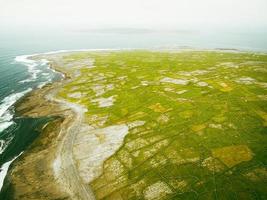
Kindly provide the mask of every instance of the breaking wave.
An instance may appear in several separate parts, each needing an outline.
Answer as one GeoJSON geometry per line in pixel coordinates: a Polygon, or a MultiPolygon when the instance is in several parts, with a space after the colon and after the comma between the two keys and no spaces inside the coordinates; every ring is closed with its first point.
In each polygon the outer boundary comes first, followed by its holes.
{"type": "Polygon", "coordinates": [[[12,117],[13,119],[13,111],[10,109],[14,104],[17,101],[26,94],[31,91],[32,91],[32,88],[29,88],[21,92],[15,93],[12,94],[4,98],[0,103],[0,132],[1,132],[7,128],[11,125],[13,124],[12,117]]]}
{"type": "Polygon", "coordinates": [[[11,160],[3,164],[0,169],[0,189],[2,188],[4,181],[6,175],[8,171],[8,169],[12,162],[24,152],[22,152],[17,156],[15,157],[11,160]]]}

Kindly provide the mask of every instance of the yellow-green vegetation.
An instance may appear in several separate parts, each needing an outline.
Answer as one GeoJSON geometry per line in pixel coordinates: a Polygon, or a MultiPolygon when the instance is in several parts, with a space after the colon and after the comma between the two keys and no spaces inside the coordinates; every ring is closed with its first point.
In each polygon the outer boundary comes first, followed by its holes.
{"type": "Polygon", "coordinates": [[[60,97],[85,106],[88,110],[86,114],[86,121],[95,128],[128,123],[139,121],[139,126],[130,127],[123,144],[118,151],[104,162],[103,173],[90,184],[98,199],[222,199],[267,199],[267,65],[267,55],[251,53],[237,53],[220,51],[216,52],[206,51],[159,52],[147,51],[112,51],[110,52],[87,52],[73,53],[65,56],[63,61],[70,66],[79,67],[79,61],[81,66],[80,75],[64,87],[60,93],[60,97]],[[86,64],[86,60],[93,61],[92,66],[86,64]]]}

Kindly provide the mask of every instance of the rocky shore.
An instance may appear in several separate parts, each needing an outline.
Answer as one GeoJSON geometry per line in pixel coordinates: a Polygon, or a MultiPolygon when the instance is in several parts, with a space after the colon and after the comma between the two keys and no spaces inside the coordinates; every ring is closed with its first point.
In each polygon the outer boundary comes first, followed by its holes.
{"type": "MultiPolygon", "coordinates": [[[[16,114],[19,116],[25,116],[34,118],[41,117],[54,116],[55,120],[43,126],[40,135],[29,147],[11,166],[7,175],[2,192],[3,198],[8,199],[69,199],[70,197],[69,191],[64,191],[60,185],[59,187],[59,180],[56,180],[53,167],[57,154],[59,144],[61,144],[67,132],[63,131],[69,128],[78,114],[73,109],[73,107],[68,107],[68,105],[56,100],[55,97],[59,89],[69,82],[74,75],[73,71],[65,69],[61,67],[57,67],[56,63],[50,63],[52,68],[64,74],[65,79],[45,86],[32,92],[23,98],[16,106],[16,114]]],[[[32,58],[35,59],[39,59],[39,56],[32,58]]]]}

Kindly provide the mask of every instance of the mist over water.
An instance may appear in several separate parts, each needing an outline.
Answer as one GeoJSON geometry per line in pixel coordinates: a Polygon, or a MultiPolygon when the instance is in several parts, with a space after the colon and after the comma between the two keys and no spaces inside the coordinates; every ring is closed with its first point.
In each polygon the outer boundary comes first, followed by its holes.
{"type": "Polygon", "coordinates": [[[86,27],[69,29],[71,28],[48,28],[46,29],[38,27],[36,29],[32,28],[21,29],[1,30],[0,44],[0,48],[13,52],[19,52],[22,54],[27,54],[36,53],[66,49],[83,49],[106,48],[173,48],[177,47],[208,48],[234,48],[244,50],[248,50],[263,51],[267,50],[267,27],[263,26],[260,27],[256,26],[245,27],[241,26],[239,27],[197,27],[169,28],[94,28],[86,27]]]}

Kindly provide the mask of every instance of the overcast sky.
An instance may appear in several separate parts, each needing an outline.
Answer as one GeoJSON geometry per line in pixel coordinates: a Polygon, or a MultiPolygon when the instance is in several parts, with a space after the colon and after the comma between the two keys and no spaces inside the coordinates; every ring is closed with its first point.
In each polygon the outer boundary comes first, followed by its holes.
{"type": "Polygon", "coordinates": [[[8,25],[19,26],[29,25],[34,26],[40,25],[45,27],[54,26],[62,26],[75,28],[88,27],[93,28],[98,27],[102,28],[117,27],[151,28],[160,27],[168,28],[183,29],[190,27],[213,26],[238,26],[259,26],[267,24],[267,0],[0,0],[0,26],[8,25]]]}

